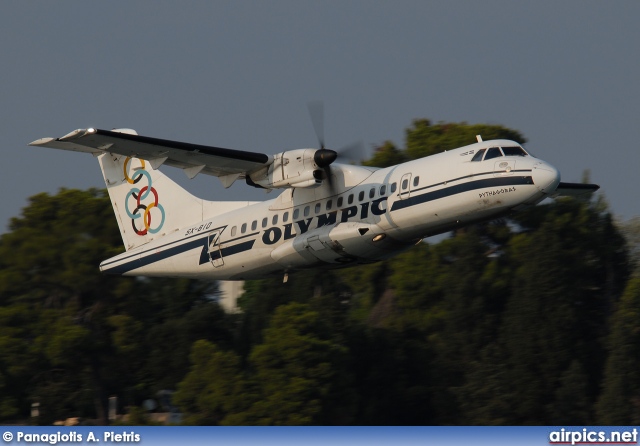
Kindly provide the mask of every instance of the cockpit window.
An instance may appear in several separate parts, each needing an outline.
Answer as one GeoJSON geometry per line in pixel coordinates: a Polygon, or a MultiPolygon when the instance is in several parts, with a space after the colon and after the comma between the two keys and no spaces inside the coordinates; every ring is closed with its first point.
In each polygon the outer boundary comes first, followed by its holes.
{"type": "Polygon", "coordinates": [[[500,148],[494,147],[488,150],[486,155],[484,159],[487,160],[503,156],[501,151],[500,148]]]}
{"type": "Polygon", "coordinates": [[[482,159],[483,154],[485,153],[486,149],[481,149],[475,154],[471,160],[472,162],[481,161],[482,159]]]}
{"type": "Polygon", "coordinates": [[[518,146],[513,146],[515,147],[502,147],[503,153],[504,151],[505,156],[526,156],[528,155],[522,148],[518,146]]]}

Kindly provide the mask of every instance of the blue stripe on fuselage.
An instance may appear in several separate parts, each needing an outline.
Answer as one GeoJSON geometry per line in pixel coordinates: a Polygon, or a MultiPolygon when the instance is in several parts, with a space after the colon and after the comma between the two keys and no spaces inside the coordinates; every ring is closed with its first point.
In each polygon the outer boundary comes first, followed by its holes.
{"type": "MultiPolygon", "coordinates": [[[[165,249],[159,252],[150,252],[139,259],[134,259],[122,264],[104,270],[105,273],[112,274],[124,274],[128,272],[166,259],[174,256],[182,254],[190,250],[202,247],[202,252],[200,258],[200,265],[209,261],[208,252],[208,235],[204,236],[180,245],[165,249]],[[207,260],[202,261],[203,255],[207,260]]],[[[254,239],[228,247],[222,248],[222,257],[232,255],[252,249],[256,240],[254,239]]],[[[220,257],[220,251],[215,251],[214,258],[220,257]]]]}
{"type": "Polygon", "coordinates": [[[401,209],[458,194],[474,190],[495,187],[518,185],[525,185],[534,184],[531,176],[518,176],[516,177],[501,177],[477,180],[464,183],[441,189],[435,191],[409,197],[394,202],[390,211],[395,211],[401,209]]]}
{"type": "MultiPolygon", "coordinates": [[[[211,254],[211,260],[216,260],[220,258],[224,259],[226,257],[235,254],[247,251],[253,248],[256,239],[248,241],[231,246],[223,247],[222,249],[218,249],[214,250],[211,254]]],[[[210,261],[208,247],[206,243],[201,253],[199,265],[201,265],[210,261]]]]}

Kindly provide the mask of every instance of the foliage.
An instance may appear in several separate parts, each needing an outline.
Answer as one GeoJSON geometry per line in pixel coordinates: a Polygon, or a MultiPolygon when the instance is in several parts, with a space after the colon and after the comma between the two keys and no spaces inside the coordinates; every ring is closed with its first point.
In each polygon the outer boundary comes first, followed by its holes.
{"type": "Polygon", "coordinates": [[[383,168],[388,167],[407,161],[407,157],[405,153],[397,148],[391,141],[385,141],[381,146],[375,147],[374,154],[372,158],[363,162],[364,165],[383,168]]]}
{"type": "Polygon", "coordinates": [[[209,285],[182,280],[156,280],[121,278],[102,275],[98,268],[99,262],[121,251],[121,241],[106,191],[61,190],[56,196],[41,194],[32,197],[22,216],[11,221],[10,232],[0,238],[0,402],[0,418],[26,417],[32,402],[40,402],[40,416],[37,422],[46,424],[62,418],[80,416],[106,423],[107,398],[118,394],[122,407],[136,406],[162,389],[173,388],[183,378],[188,366],[188,352],[192,343],[200,338],[229,343],[232,336],[228,327],[233,323],[208,296],[212,292],[209,285]]]}
{"type": "Polygon", "coordinates": [[[243,375],[240,358],[234,352],[221,350],[216,344],[203,340],[194,342],[191,352],[191,370],[180,384],[174,400],[179,405],[190,415],[186,420],[187,424],[201,425],[205,424],[209,425],[226,424],[227,418],[237,412],[246,408],[247,404],[243,404],[243,400],[247,399],[251,392],[246,379],[243,375]]]}
{"type": "Polygon", "coordinates": [[[640,366],[640,279],[634,278],[629,282],[623,295],[611,320],[612,329],[608,341],[609,356],[606,363],[602,393],[597,405],[599,420],[602,424],[616,425],[628,425],[640,423],[640,380],[638,374],[640,366]]]}
{"type": "Polygon", "coordinates": [[[411,159],[416,159],[467,145],[477,142],[476,135],[481,135],[484,140],[499,139],[508,139],[524,144],[527,140],[517,131],[509,129],[499,125],[488,125],[482,124],[470,125],[466,123],[444,123],[432,124],[430,120],[424,119],[419,119],[413,121],[413,126],[406,130],[406,154],[411,159]]]}
{"type": "Polygon", "coordinates": [[[362,163],[365,165],[379,167],[387,167],[410,160],[420,158],[474,143],[477,141],[476,135],[480,135],[484,140],[497,139],[508,139],[524,144],[526,140],[520,132],[497,125],[478,124],[470,125],[464,122],[460,123],[446,123],[440,122],[434,125],[429,119],[418,119],[413,121],[412,127],[405,130],[406,150],[401,150],[392,141],[385,141],[382,145],[375,148],[373,158],[362,163]]]}
{"type": "Polygon", "coordinates": [[[632,264],[634,271],[633,273],[634,277],[640,277],[640,217],[637,216],[625,222],[619,222],[617,225],[627,241],[632,264]]]}

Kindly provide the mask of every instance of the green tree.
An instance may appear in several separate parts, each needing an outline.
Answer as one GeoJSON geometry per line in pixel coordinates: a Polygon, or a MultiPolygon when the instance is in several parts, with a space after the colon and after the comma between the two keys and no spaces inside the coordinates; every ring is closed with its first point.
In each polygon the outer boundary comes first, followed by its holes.
{"type": "Polygon", "coordinates": [[[629,283],[611,320],[612,329],[608,341],[608,347],[609,353],[606,364],[602,390],[597,407],[598,423],[613,425],[631,425],[640,423],[640,279],[634,277],[629,283]]]}
{"type": "Polygon", "coordinates": [[[607,331],[607,319],[612,297],[617,295],[626,280],[627,261],[623,240],[611,225],[610,215],[587,203],[575,200],[560,200],[549,205],[536,207],[517,217],[521,230],[512,237],[505,254],[513,269],[509,294],[491,360],[502,363],[505,367],[492,367],[480,360],[469,369],[471,380],[462,389],[469,417],[480,416],[479,420],[511,424],[549,424],[560,418],[570,424],[585,424],[593,420],[593,405],[598,393],[605,353],[602,341],[607,331]],[[487,401],[488,394],[475,391],[481,385],[480,376],[493,385],[502,379],[501,391],[487,401]],[[504,413],[489,412],[497,407],[509,409],[504,413]]]}
{"type": "MultiPolygon", "coordinates": [[[[44,420],[71,409],[93,404],[100,419],[106,420],[107,379],[103,372],[104,366],[108,361],[108,352],[100,334],[104,329],[101,322],[109,297],[104,291],[114,279],[101,276],[97,267],[101,260],[119,251],[120,240],[114,222],[109,200],[104,193],[97,190],[82,191],[63,190],[56,196],[41,194],[32,197],[21,218],[12,219],[9,233],[3,235],[0,244],[0,305],[13,314],[21,309],[29,312],[29,323],[25,325],[14,325],[14,335],[20,336],[7,341],[16,343],[31,338],[27,363],[32,366],[29,382],[25,382],[18,376],[12,375],[11,380],[16,384],[11,391],[23,405],[19,410],[24,413],[30,400],[40,400],[44,420]]],[[[17,357],[4,357],[4,362],[15,363],[17,357]]],[[[20,318],[13,318],[14,323],[21,323],[20,318]]]]}
{"type": "Polygon", "coordinates": [[[291,303],[277,309],[269,327],[265,331],[263,343],[254,347],[249,358],[255,372],[255,378],[259,385],[259,397],[245,416],[258,424],[277,425],[340,424],[349,422],[348,416],[337,402],[344,402],[350,382],[346,367],[347,361],[347,349],[334,341],[328,325],[323,322],[321,315],[305,304],[291,303]]]}
{"type": "Polygon", "coordinates": [[[588,379],[586,372],[578,360],[573,360],[568,369],[561,374],[559,381],[559,385],[555,393],[555,397],[549,408],[551,418],[559,425],[591,424],[593,414],[588,379]]]}
{"type": "Polygon", "coordinates": [[[190,358],[192,366],[190,371],[185,378],[179,385],[173,401],[186,413],[186,424],[203,425],[233,424],[233,416],[237,413],[246,410],[248,405],[252,400],[251,389],[242,369],[240,357],[231,351],[222,350],[210,341],[200,340],[194,343],[192,348],[190,358]]]}
{"type": "Polygon", "coordinates": [[[162,389],[173,389],[187,372],[189,347],[198,339],[208,339],[225,345],[232,341],[231,319],[225,316],[211,297],[216,292],[207,284],[184,280],[127,278],[101,275],[98,266],[101,261],[122,251],[122,243],[106,191],[61,190],[57,195],[40,194],[32,197],[22,216],[11,220],[10,231],[0,237],[0,396],[0,417],[26,417],[32,402],[40,402],[40,424],[72,416],[95,418],[106,425],[107,398],[116,394],[124,406],[136,406],[162,389]]]}
{"type": "Polygon", "coordinates": [[[632,263],[634,269],[633,273],[634,277],[640,277],[640,217],[634,217],[627,221],[618,224],[627,242],[632,263]]]}
{"type": "Polygon", "coordinates": [[[499,125],[456,123],[439,122],[435,125],[429,119],[415,119],[410,128],[405,129],[405,149],[399,149],[392,141],[386,141],[381,145],[375,148],[372,158],[363,162],[364,166],[389,167],[409,160],[421,158],[474,143],[478,140],[475,136],[480,135],[484,140],[499,139],[509,139],[522,144],[526,143],[526,138],[518,131],[499,125]]]}
{"type": "Polygon", "coordinates": [[[413,346],[413,350],[405,355],[411,362],[402,366],[407,385],[414,392],[420,392],[421,398],[406,416],[420,424],[449,424],[460,422],[459,389],[465,382],[470,364],[477,359],[487,340],[493,339],[498,331],[499,315],[504,308],[505,294],[509,287],[508,274],[504,274],[505,267],[501,259],[486,255],[498,249],[488,236],[501,232],[491,225],[479,225],[433,246],[421,244],[390,262],[392,272],[389,281],[395,295],[394,308],[385,325],[392,338],[397,340],[396,351],[413,346]]]}
{"type": "Polygon", "coordinates": [[[239,352],[244,357],[248,356],[251,348],[263,341],[265,330],[268,326],[273,315],[280,306],[293,302],[310,304],[314,310],[320,311],[336,333],[340,332],[345,326],[345,320],[348,316],[348,304],[344,296],[351,291],[334,272],[321,269],[307,269],[290,274],[289,279],[286,284],[279,278],[265,279],[245,282],[245,293],[239,298],[239,306],[242,312],[240,316],[239,352]]]}
{"type": "Polygon", "coordinates": [[[406,154],[411,159],[416,159],[471,144],[476,142],[476,135],[481,135],[484,140],[497,139],[507,139],[522,143],[527,142],[520,132],[497,125],[478,124],[472,125],[465,123],[448,123],[440,122],[434,125],[429,119],[418,119],[413,121],[412,127],[406,129],[406,154]]]}
{"type": "Polygon", "coordinates": [[[370,159],[363,162],[364,165],[369,166],[379,167],[383,168],[399,164],[408,160],[407,155],[399,149],[390,141],[385,141],[382,145],[375,148],[373,157],[370,159]]]}

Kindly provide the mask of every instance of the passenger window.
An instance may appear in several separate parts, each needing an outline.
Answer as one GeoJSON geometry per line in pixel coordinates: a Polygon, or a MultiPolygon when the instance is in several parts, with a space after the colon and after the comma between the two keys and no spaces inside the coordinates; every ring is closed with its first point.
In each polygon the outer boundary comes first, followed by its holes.
{"type": "Polygon", "coordinates": [[[404,179],[402,182],[402,190],[406,190],[408,187],[408,179],[404,179]]]}
{"type": "Polygon", "coordinates": [[[316,214],[320,213],[321,209],[321,205],[320,203],[316,203],[315,208],[315,212],[316,214]]]}
{"type": "Polygon", "coordinates": [[[417,176],[414,179],[413,184],[414,188],[416,186],[418,186],[419,182],[419,176],[417,176]]]}
{"type": "Polygon", "coordinates": [[[359,201],[363,201],[364,199],[364,191],[360,191],[362,192],[359,192],[359,196],[358,197],[359,201]]]}
{"type": "Polygon", "coordinates": [[[293,213],[293,219],[296,220],[298,219],[299,215],[299,208],[296,208],[293,213]]]}
{"type": "Polygon", "coordinates": [[[375,196],[375,188],[371,188],[369,194],[369,198],[374,198],[375,196]]]}
{"type": "Polygon", "coordinates": [[[234,225],[231,230],[231,235],[232,237],[236,235],[237,229],[236,225],[235,227],[234,225]]]}
{"type": "Polygon", "coordinates": [[[351,193],[348,197],[348,204],[352,204],[354,199],[354,195],[352,194],[351,193]]]}
{"type": "Polygon", "coordinates": [[[257,221],[254,220],[251,225],[251,230],[254,231],[257,229],[257,221]]]}
{"type": "Polygon", "coordinates": [[[495,147],[489,149],[484,159],[487,160],[503,156],[501,151],[500,148],[495,147]]]}
{"type": "Polygon", "coordinates": [[[285,212],[283,215],[283,222],[287,223],[286,222],[288,221],[289,213],[290,212],[285,212]]]}
{"type": "Polygon", "coordinates": [[[343,203],[343,197],[339,197],[337,201],[337,206],[338,208],[342,207],[343,203]]]}
{"type": "Polygon", "coordinates": [[[263,218],[262,223],[262,228],[266,228],[268,224],[268,218],[264,217],[266,218],[263,218]]]}
{"type": "Polygon", "coordinates": [[[278,220],[278,216],[279,215],[275,214],[272,219],[272,224],[275,225],[277,224],[278,220]]]}
{"type": "Polygon", "coordinates": [[[326,204],[326,210],[331,210],[332,206],[332,200],[328,200],[326,204]]]}
{"type": "Polygon", "coordinates": [[[310,207],[308,206],[307,205],[304,209],[304,215],[305,217],[309,216],[310,212],[310,207]]]}
{"type": "Polygon", "coordinates": [[[481,149],[475,154],[471,160],[472,162],[481,161],[482,159],[483,154],[485,153],[486,149],[481,149]]]}
{"type": "Polygon", "coordinates": [[[386,185],[382,185],[380,188],[380,196],[384,196],[386,193],[386,185]]]}
{"type": "Polygon", "coordinates": [[[243,223],[241,227],[241,233],[243,234],[245,233],[247,228],[247,224],[245,223],[243,223]]]}
{"type": "Polygon", "coordinates": [[[397,188],[397,183],[395,182],[391,184],[390,189],[390,193],[392,193],[396,192],[397,188]]]}

